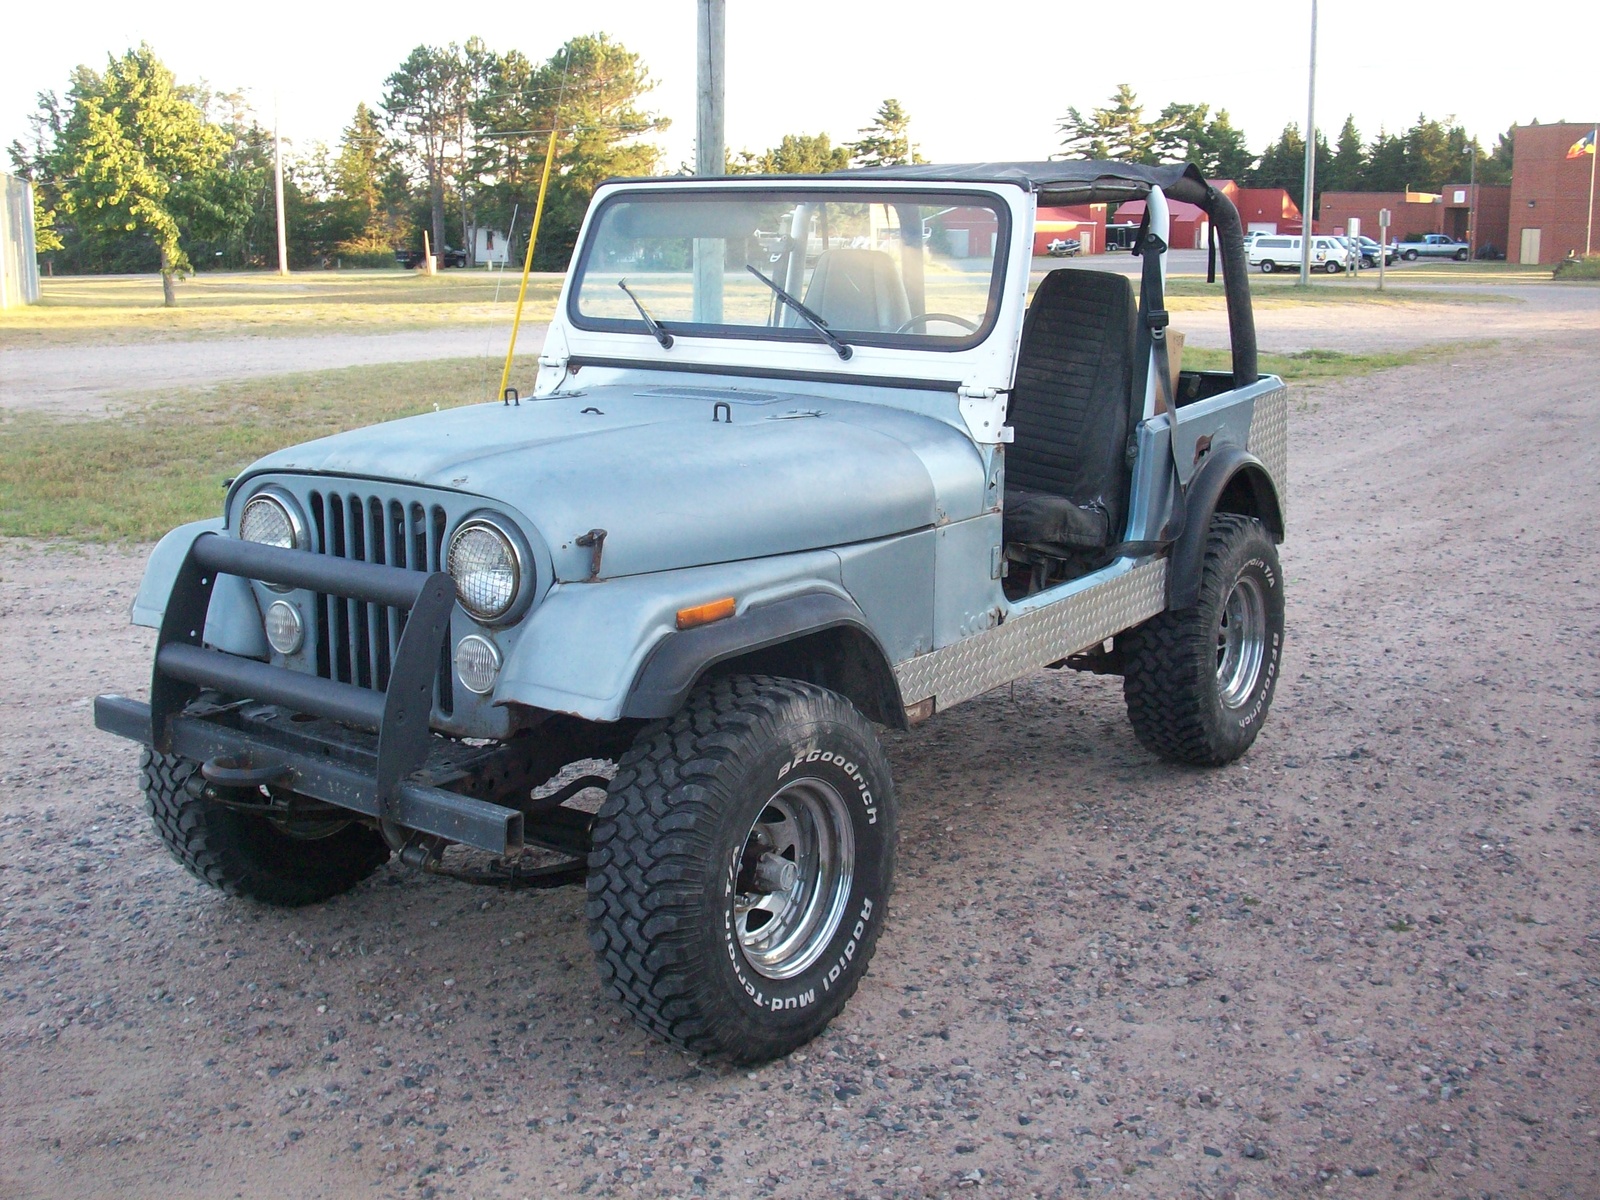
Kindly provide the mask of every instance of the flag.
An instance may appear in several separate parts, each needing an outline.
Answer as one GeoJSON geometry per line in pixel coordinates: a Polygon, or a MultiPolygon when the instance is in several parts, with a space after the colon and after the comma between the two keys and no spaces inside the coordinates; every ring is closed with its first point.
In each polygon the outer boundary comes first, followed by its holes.
{"type": "Polygon", "coordinates": [[[1565,157],[1570,160],[1587,154],[1593,156],[1596,152],[1596,136],[1593,129],[1589,134],[1585,135],[1573,144],[1568,150],[1565,157]]]}

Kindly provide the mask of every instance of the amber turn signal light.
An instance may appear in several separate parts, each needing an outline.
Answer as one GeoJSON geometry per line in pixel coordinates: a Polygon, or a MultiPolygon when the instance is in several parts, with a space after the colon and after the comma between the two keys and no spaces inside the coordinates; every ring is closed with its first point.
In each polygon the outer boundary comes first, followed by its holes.
{"type": "Polygon", "coordinates": [[[704,604],[679,610],[676,615],[676,625],[679,630],[684,630],[730,617],[735,614],[736,604],[735,598],[729,597],[704,604]]]}

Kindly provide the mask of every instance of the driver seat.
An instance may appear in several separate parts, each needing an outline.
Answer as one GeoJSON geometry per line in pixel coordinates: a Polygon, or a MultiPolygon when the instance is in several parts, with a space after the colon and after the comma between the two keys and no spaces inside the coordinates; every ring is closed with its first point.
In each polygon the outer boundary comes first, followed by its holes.
{"type": "Polygon", "coordinates": [[[1004,541],[1052,558],[1072,560],[1090,559],[1119,540],[1126,524],[1130,474],[1127,452],[1130,433],[1137,423],[1133,392],[1135,306],[1132,283],[1120,274],[1088,269],[1059,269],[1047,274],[1037,290],[1025,318],[1008,418],[1015,432],[1005,463],[1004,541]]]}
{"type": "Polygon", "coordinates": [[[803,297],[803,303],[822,318],[832,330],[882,333],[893,333],[909,320],[911,315],[907,294],[893,257],[883,250],[847,249],[826,250],[818,259],[803,297]]]}

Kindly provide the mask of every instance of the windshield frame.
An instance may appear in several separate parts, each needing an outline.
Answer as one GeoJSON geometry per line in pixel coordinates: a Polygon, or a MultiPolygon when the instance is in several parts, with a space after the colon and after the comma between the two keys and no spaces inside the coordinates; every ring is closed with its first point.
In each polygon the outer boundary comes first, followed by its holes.
{"type": "MultiPolygon", "coordinates": [[[[993,213],[997,226],[984,319],[976,331],[958,336],[880,333],[839,328],[834,332],[851,346],[924,353],[958,353],[974,350],[991,336],[1000,318],[1009,267],[1013,224],[1011,207],[997,190],[933,185],[915,188],[874,186],[863,182],[849,187],[818,186],[815,180],[789,182],[781,179],[753,179],[730,188],[727,180],[640,186],[635,183],[604,197],[591,212],[569,272],[564,314],[571,327],[585,332],[639,334],[642,325],[638,319],[593,317],[580,312],[579,299],[602,221],[612,205],[657,195],[686,199],[698,196],[721,198],[737,193],[801,203],[912,203],[934,206],[979,204],[993,213]]],[[[673,336],[704,342],[724,340],[816,344],[832,352],[811,327],[708,324],[672,319],[666,323],[673,336]]]]}

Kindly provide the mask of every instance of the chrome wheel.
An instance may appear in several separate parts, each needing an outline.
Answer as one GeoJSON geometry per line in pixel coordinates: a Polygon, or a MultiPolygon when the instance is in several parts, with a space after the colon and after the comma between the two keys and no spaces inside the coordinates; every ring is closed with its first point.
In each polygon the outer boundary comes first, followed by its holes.
{"type": "Polygon", "coordinates": [[[1235,709],[1241,707],[1255,690],[1265,655],[1266,629],[1266,600],[1261,584],[1253,574],[1238,577],[1226,601],[1217,634],[1217,682],[1221,701],[1226,708],[1235,709]]]}
{"type": "Polygon", "coordinates": [[[766,978],[780,980],[798,975],[818,960],[840,925],[851,889],[855,868],[855,835],[844,800],[832,786],[812,777],[791,782],[769,799],[745,837],[736,866],[734,909],[736,931],[744,956],[752,968],[766,978]]]}

